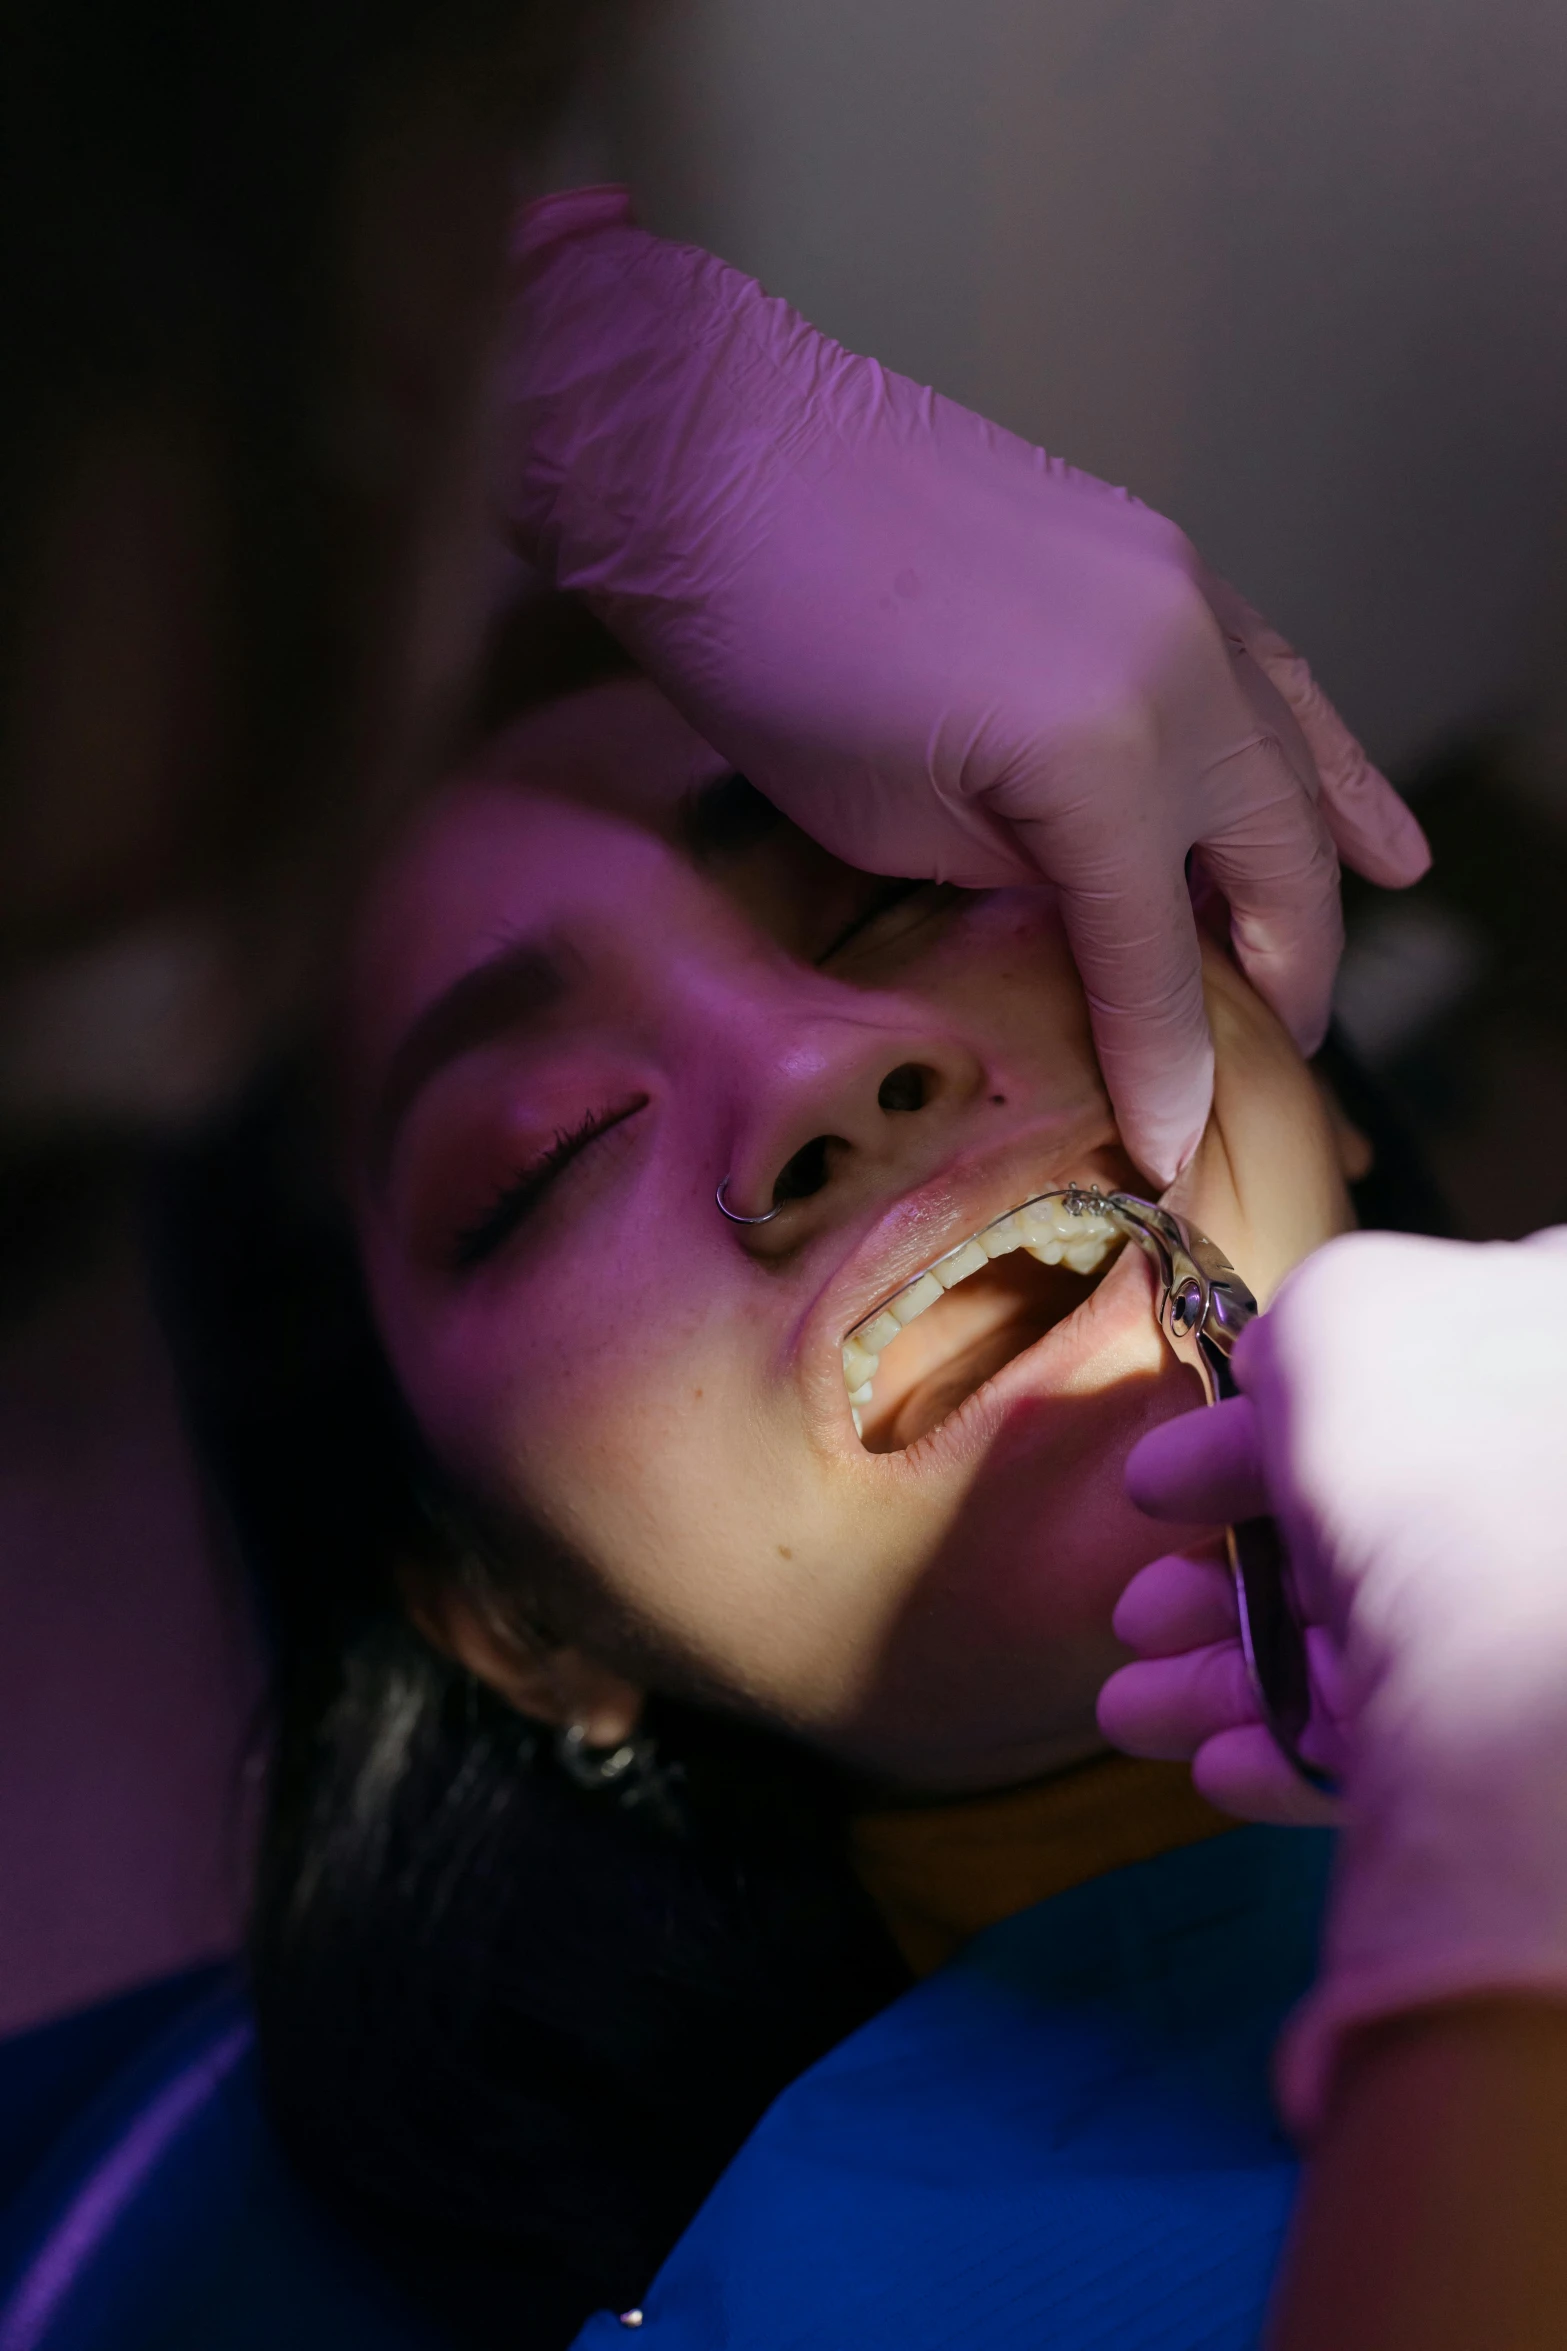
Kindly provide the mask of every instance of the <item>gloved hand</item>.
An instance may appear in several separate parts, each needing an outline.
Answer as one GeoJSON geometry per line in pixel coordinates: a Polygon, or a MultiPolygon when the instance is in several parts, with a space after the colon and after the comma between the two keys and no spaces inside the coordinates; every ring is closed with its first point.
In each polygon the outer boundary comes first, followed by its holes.
{"type": "MultiPolygon", "coordinates": [[[[1243,1333],[1232,1361],[1243,1397],[1161,1426],[1128,1459],[1128,1490],[1153,1515],[1200,1523],[1277,1510],[1314,1640],[1314,1680],[1331,1720],[1318,1729],[1342,1778],[1344,1835],[1319,1980],[1285,2035],[1280,2079],[1287,2116],[1304,2131],[1320,2117],[1337,2045],[1354,2025],[1455,1996],[1513,1990],[1567,1996],[1567,1228],[1522,1243],[1475,1246],[1386,1235],[1353,1235],[1331,1243],[1286,1279],[1269,1311],[1243,1333]]],[[[1107,1736],[1139,1753],[1194,1754],[1199,1782],[1216,1800],[1269,1817],[1306,1816],[1313,1807],[1258,1724],[1212,1567],[1165,1559],[1131,1583],[1116,1628],[1147,1656],[1106,1683],[1099,1715],[1107,1736]]]]}
{"type": "Polygon", "coordinates": [[[1336,854],[1388,887],[1414,881],[1429,861],[1421,830],[1345,729],[1297,655],[1201,562],[1180,531],[1133,499],[825,337],[732,267],[634,228],[623,191],[591,188],[532,206],[519,229],[517,322],[501,374],[504,517],[517,545],[558,585],[581,592],[708,739],[826,846],[867,869],[986,885],[1047,878],[1056,885],[1089,1000],[1099,1056],[1129,1149],[1149,1174],[1166,1181],[1193,1149],[1207,1115],[1212,1064],[1184,863],[1194,845],[1229,903],[1240,962],[1306,1050],[1321,1041],[1341,939],[1336,854]]]}

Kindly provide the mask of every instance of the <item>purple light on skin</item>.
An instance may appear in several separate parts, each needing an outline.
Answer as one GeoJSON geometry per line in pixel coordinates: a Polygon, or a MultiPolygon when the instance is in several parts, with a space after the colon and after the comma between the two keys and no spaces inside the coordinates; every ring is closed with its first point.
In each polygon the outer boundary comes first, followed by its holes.
{"type": "Polygon", "coordinates": [[[39,2249],[0,2317],[0,2351],[34,2351],[85,2266],[170,2144],[248,2052],[253,2040],[253,2026],[241,2021],[173,2078],[83,2183],[39,2249]]]}

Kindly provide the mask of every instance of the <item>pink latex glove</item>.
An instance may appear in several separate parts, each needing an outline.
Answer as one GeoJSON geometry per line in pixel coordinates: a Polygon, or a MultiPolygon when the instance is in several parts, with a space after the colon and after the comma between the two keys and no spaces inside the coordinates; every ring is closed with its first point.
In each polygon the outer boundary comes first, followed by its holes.
{"type": "Polygon", "coordinates": [[[1105,1076],[1133,1157],[1166,1181],[1194,1148],[1210,1104],[1211,1054],[1183,862],[1195,845],[1229,902],[1239,960],[1306,1050],[1321,1041],[1341,939],[1335,852],[1378,883],[1407,885],[1429,862],[1421,830],[1328,706],[1299,656],[1201,563],[1181,532],[1135,500],[827,338],[732,267],[636,229],[623,190],[590,188],[530,207],[516,239],[523,293],[503,374],[504,516],[517,544],[556,584],[582,593],[704,735],[820,841],[863,868],[984,885],[1048,878],[1059,887],[1105,1076]]]}
{"type": "MultiPolygon", "coordinates": [[[[1472,1245],[1362,1234],[1333,1242],[1288,1278],[1269,1312],[1244,1332],[1233,1359],[1242,1398],[1161,1426],[1130,1455],[1127,1486],[1145,1510],[1187,1523],[1277,1510],[1315,1639],[1314,1676],[1325,1715],[1318,1754],[1341,1772],[1344,1833],[1318,1982],[1284,2036],[1280,2082],[1287,2117],[1304,2132],[1320,2118],[1338,2044],[1352,2026],[1437,2000],[1513,1989],[1567,1998],[1567,1228],[1518,1244],[1472,1245]]],[[[1316,1809],[1257,1724],[1216,1570],[1176,1559],[1156,1562],[1127,1588],[1116,1629],[1146,1656],[1106,1683],[1099,1716],[1108,1736],[1138,1753],[1194,1754],[1199,1782],[1222,1803],[1266,1817],[1309,1817],[1316,1809]]]]}

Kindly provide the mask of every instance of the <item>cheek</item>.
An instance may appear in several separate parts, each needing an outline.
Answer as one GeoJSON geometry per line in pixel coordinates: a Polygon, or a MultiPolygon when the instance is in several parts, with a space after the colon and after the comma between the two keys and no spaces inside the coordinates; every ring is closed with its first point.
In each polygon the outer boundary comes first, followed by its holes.
{"type": "Polygon", "coordinates": [[[736,1377],[733,1334],[672,1304],[666,1284],[631,1265],[605,1279],[551,1293],[520,1287],[508,1297],[483,1299],[436,1318],[414,1362],[400,1350],[410,1399],[426,1432],[450,1463],[491,1498],[540,1519],[560,1534],[609,1513],[624,1494],[622,1516],[633,1517],[651,1469],[663,1460],[687,1455],[736,1377]]]}
{"type": "Polygon", "coordinates": [[[906,979],[920,996],[985,1043],[996,1065],[1014,1074],[1018,1082],[1044,1091],[1053,1108],[1106,1107],[1108,1101],[1098,1069],[1082,986],[1048,893],[1020,889],[984,893],[906,979]]]}
{"type": "Polygon", "coordinates": [[[738,1309],[679,1313],[657,1285],[624,1291],[612,1326],[592,1301],[467,1309],[414,1346],[404,1333],[396,1355],[406,1394],[433,1447],[461,1481],[508,1520],[536,1526],[573,1561],[566,1630],[658,1688],[733,1704],[827,1742],[874,1709],[881,1661],[951,1519],[951,1496],[894,1492],[871,1458],[825,1456],[812,1439],[806,1410],[768,1353],[767,1334],[738,1309]],[[612,1345],[585,1343],[611,1327],[612,1345]]]}
{"type": "Polygon", "coordinates": [[[645,1665],[664,1686],[716,1686],[728,1695],[779,1689],[795,1679],[788,1628],[805,1614],[789,1587],[825,1548],[833,1517],[797,1405],[765,1361],[765,1336],[738,1308],[682,1307],[659,1275],[638,1282],[632,1273],[567,1300],[518,1297],[506,1311],[476,1306],[448,1319],[422,1350],[399,1349],[401,1375],[416,1415],[443,1461],[506,1519],[534,1524],[577,1563],[575,1634],[606,1643],[626,1662],[645,1665]]]}

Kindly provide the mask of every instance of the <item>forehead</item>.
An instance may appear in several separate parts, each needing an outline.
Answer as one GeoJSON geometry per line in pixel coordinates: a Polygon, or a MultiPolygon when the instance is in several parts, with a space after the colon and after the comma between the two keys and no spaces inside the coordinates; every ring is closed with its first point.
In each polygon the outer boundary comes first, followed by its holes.
{"type": "Polygon", "coordinates": [[[728,763],[696,732],[649,679],[629,677],[607,681],[534,712],[489,745],[472,771],[475,779],[513,783],[663,831],[679,802],[727,771],[728,763]]]}
{"type": "Polygon", "coordinates": [[[553,911],[587,899],[636,905],[636,883],[664,861],[662,847],[679,839],[681,812],[703,788],[728,772],[727,766],[647,680],[619,679],[536,712],[487,748],[470,772],[444,789],[423,809],[374,874],[353,928],[348,993],[359,1033],[394,1026],[428,996],[515,936],[548,924],[553,911]]]}

